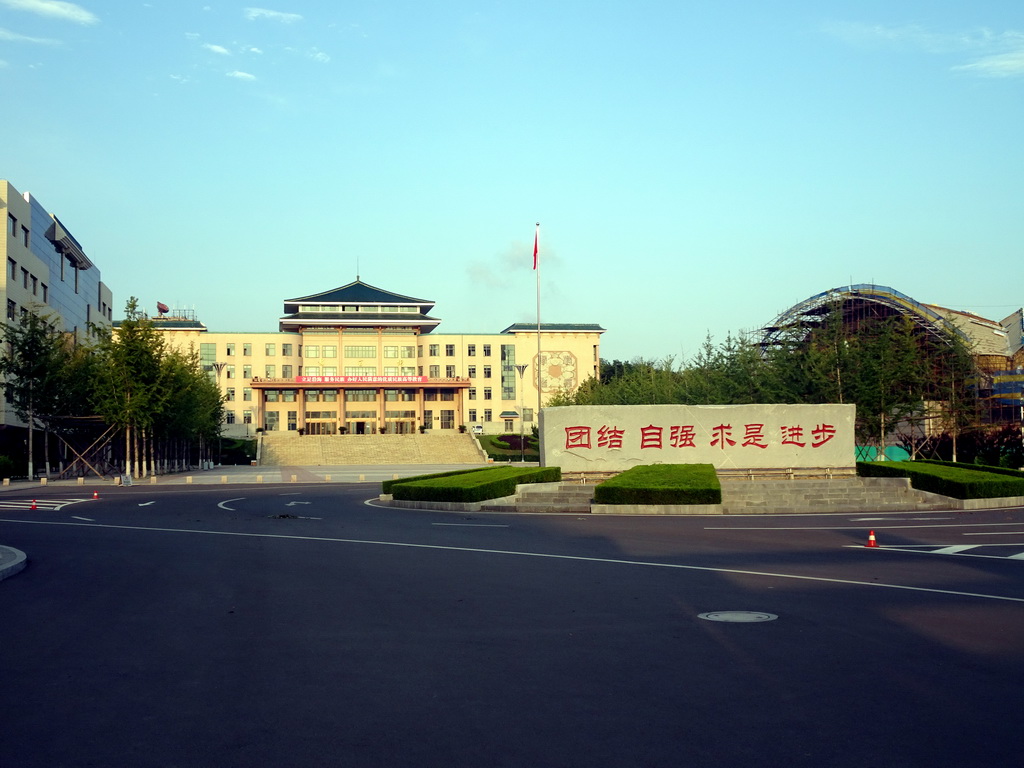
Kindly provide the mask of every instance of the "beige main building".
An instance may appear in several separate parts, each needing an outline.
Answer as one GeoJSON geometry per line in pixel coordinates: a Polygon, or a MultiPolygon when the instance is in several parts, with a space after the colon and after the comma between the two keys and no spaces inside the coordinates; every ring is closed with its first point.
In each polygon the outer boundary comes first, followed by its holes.
{"type": "Polygon", "coordinates": [[[515,324],[495,334],[446,334],[434,332],[440,321],[429,315],[435,303],[385,291],[358,280],[322,293],[286,300],[277,333],[214,333],[187,313],[173,312],[153,320],[171,346],[196,350],[204,367],[214,375],[225,398],[225,436],[253,435],[258,427],[270,431],[301,430],[308,434],[411,433],[415,431],[471,429],[488,433],[531,431],[539,407],[557,392],[598,375],[600,362],[599,341],[604,329],[594,324],[541,324],[539,338],[536,324],[515,324]]]}

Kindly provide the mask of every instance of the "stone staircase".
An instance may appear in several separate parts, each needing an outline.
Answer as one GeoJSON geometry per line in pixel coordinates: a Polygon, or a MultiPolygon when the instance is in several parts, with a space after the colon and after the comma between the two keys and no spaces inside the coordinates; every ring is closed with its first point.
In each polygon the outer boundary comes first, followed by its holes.
{"type": "Polygon", "coordinates": [[[590,484],[586,485],[570,482],[556,482],[554,483],[537,483],[518,486],[516,495],[507,499],[497,500],[491,503],[485,502],[481,505],[480,510],[528,513],[563,513],[590,514],[594,485],[590,484]]]}
{"type": "Polygon", "coordinates": [[[949,499],[913,489],[908,478],[880,478],[838,477],[833,479],[753,480],[727,479],[722,482],[722,514],[756,514],[903,511],[923,511],[949,508],[949,499]]]}
{"type": "MultiPolygon", "coordinates": [[[[755,480],[725,479],[722,483],[722,504],[671,508],[638,507],[601,504],[600,512],[615,514],[653,514],[658,510],[670,514],[729,514],[734,515],[767,514],[921,511],[949,509],[951,500],[912,489],[908,478],[864,478],[847,476],[830,479],[755,480]]],[[[512,512],[531,512],[583,514],[591,512],[595,484],[602,479],[592,477],[574,478],[556,483],[543,483],[520,486],[515,496],[482,504],[480,510],[512,512]]]]}
{"type": "Polygon", "coordinates": [[[261,466],[405,465],[418,464],[486,464],[486,455],[472,435],[454,432],[449,433],[404,435],[394,434],[354,435],[299,435],[293,431],[264,433],[262,440],[261,466]]]}

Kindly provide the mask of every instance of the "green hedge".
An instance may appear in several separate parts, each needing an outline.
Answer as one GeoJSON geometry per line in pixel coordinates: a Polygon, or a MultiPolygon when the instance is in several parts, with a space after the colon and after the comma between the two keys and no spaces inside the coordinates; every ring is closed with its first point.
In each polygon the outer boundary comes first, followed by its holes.
{"type": "Polygon", "coordinates": [[[470,503],[513,495],[517,484],[556,482],[561,479],[560,467],[524,468],[505,466],[439,476],[427,476],[396,481],[391,484],[390,491],[395,500],[470,503]]]}
{"type": "Polygon", "coordinates": [[[915,463],[954,467],[973,470],[1024,478],[1024,472],[1010,468],[975,464],[963,462],[947,462],[938,460],[920,459],[913,463],[915,463]]]}
{"type": "Polygon", "coordinates": [[[489,467],[477,467],[473,468],[456,470],[395,479],[382,481],[382,493],[390,495],[395,484],[404,483],[415,480],[420,480],[447,477],[464,474],[489,470],[489,467]]]}
{"type": "Polygon", "coordinates": [[[949,464],[928,462],[857,462],[858,475],[872,477],[909,477],[913,488],[959,499],[979,499],[1024,496],[1024,476],[1013,476],[997,471],[998,468],[982,469],[975,465],[961,466],[949,464]]]}
{"type": "Polygon", "coordinates": [[[634,467],[596,486],[593,500],[599,504],[677,505],[721,504],[721,486],[712,464],[660,464],[634,467]]]}

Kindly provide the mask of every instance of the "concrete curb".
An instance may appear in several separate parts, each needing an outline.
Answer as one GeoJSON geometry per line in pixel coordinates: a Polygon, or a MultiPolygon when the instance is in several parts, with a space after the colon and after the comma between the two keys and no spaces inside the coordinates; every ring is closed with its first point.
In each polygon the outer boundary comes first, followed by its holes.
{"type": "Polygon", "coordinates": [[[25,553],[19,550],[13,548],[0,545],[0,581],[1,581],[22,571],[27,566],[27,557],[25,553]]]}

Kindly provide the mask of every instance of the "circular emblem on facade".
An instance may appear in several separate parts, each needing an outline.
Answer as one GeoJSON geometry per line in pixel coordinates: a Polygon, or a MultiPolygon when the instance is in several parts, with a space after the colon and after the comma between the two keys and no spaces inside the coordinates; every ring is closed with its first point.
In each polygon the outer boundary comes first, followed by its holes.
{"type": "Polygon", "coordinates": [[[699,618],[711,621],[738,623],[753,623],[771,621],[777,619],[777,615],[771,613],[752,611],[713,611],[699,614],[699,618]]]}
{"type": "MultiPolygon", "coordinates": [[[[573,389],[578,385],[577,362],[575,355],[567,351],[542,351],[539,357],[542,388],[545,393],[552,393],[567,389],[573,389]]],[[[534,360],[536,366],[538,359],[535,355],[534,360]]]]}

